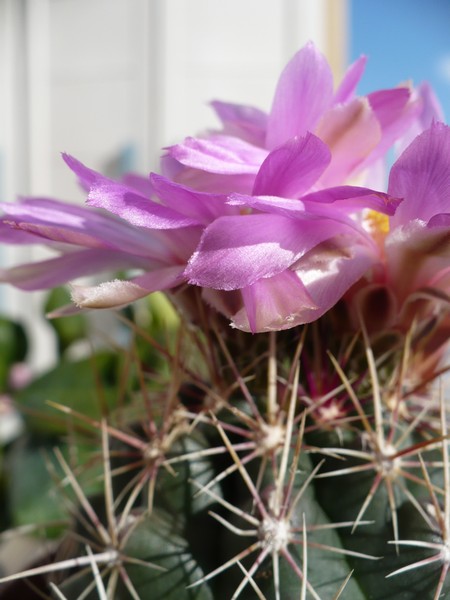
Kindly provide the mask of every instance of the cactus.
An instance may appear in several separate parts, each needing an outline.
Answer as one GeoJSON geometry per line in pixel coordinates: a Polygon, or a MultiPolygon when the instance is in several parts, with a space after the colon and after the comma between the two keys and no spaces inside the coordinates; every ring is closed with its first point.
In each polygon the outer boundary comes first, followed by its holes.
{"type": "MultiPolygon", "coordinates": [[[[0,598],[45,597],[57,600],[181,600],[264,599],[435,600],[450,594],[450,478],[445,354],[448,349],[448,242],[450,129],[439,123],[425,123],[424,99],[403,88],[354,99],[349,88],[362,64],[358,63],[320,118],[307,114],[308,132],[280,140],[290,126],[278,113],[288,109],[291,79],[312,75],[322,59],[310,44],[296,56],[283,73],[262,144],[264,120],[250,109],[215,103],[225,133],[205,142],[191,139],[171,150],[170,159],[179,163],[171,179],[153,175],[151,198],[99,176],[70,157],[64,159],[90,190],[89,203],[113,211],[113,217],[97,212],[90,222],[89,209],[71,208],[68,223],[59,204],[41,199],[16,209],[5,207],[4,225],[29,243],[33,235],[76,246],[30,276],[27,269],[5,271],[3,278],[31,288],[46,269],[55,269],[44,280],[50,288],[63,278],[60,266],[89,254],[96,265],[140,267],[145,273],[131,280],[117,279],[92,288],[75,288],[71,297],[80,308],[116,307],[116,329],[103,346],[82,357],[90,330],[81,314],[53,327],[60,355],[57,367],[12,394],[25,419],[26,429],[2,450],[3,539],[25,533],[46,542],[44,550],[15,573],[0,578],[0,598]],[[347,185],[347,178],[362,175],[396,138],[405,143],[419,129],[424,130],[392,166],[388,193],[347,185]],[[356,159],[346,137],[373,131],[375,120],[381,137],[379,152],[356,159]],[[229,175],[234,193],[223,193],[224,177],[229,175]],[[201,172],[208,151],[213,171],[201,172]],[[238,160],[250,162],[241,174],[238,160]],[[191,190],[175,179],[194,182],[191,190]],[[147,295],[160,288],[168,294],[147,295]]],[[[53,306],[60,290],[50,297],[47,312],[66,314],[53,306]]],[[[328,89],[323,70],[318,69],[321,88],[328,89]]],[[[81,261],[74,271],[81,275],[86,264],[81,261]]]]}
{"type": "MultiPolygon", "coordinates": [[[[55,482],[57,495],[60,524],[55,526],[50,563],[22,571],[9,580],[45,574],[44,592],[54,598],[201,598],[402,598],[437,598],[448,591],[448,448],[444,389],[435,386],[440,370],[408,389],[408,371],[415,358],[411,331],[401,339],[373,340],[364,329],[341,336],[337,347],[319,357],[318,334],[322,322],[296,330],[252,336],[220,329],[220,319],[210,314],[214,329],[207,333],[175,323],[176,349],[161,348],[160,375],[138,357],[136,340],[163,336],[128,323],[135,336],[120,368],[126,372],[128,389],[98,415],[53,401],[46,414],[28,415],[28,449],[18,440],[8,451],[12,477],[37,468],[28,464],[38,444],[30,435],[47,441],[47,466],[55,482]],[[73,439],[49,417],[64,414],[73,439]],[[171,364],[164,381],[162,362],[171,364]],[[202,362],[206,347],[210,353],[208,364],[202,362]]],[[[22,405],[32,407],[33,386],[43,389],[39,380],[23,391],[22,405]]],[[[105,391],[105,366],[98,360],[101,393],[105,391]]],[[[18,484],[13,482],[9,494],[13,513],[18,484]]],[[[15,587],[5,588],[4,598],[13,597],[15,587]]],[[[48,491],[41,482],[40,492],[48,503],[48,491]]],[[[53,379],[48,386],[48,395],[56,389],[53,379]]],[[[79,362],[70,365],[82,375],[79,362]]],[[[40,524],[49,536],[49,522],[40,524]]],[[[14,517],[20,520],[21,501],[14,517]]]]}

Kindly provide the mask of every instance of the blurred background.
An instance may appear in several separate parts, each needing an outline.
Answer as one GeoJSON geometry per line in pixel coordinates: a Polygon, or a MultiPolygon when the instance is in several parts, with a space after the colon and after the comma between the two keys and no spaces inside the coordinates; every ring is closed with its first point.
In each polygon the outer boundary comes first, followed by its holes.
{"type": "MultiPolygon", "coordinates": [[[[0,0],[0,201],[12,201],[19,195],[36,195],[83,202],[83,195],[59,156],[62,151],[72,154],[92,168],[114,177],[130,169],[144,174],[157,169],[161,148],[184,137],[218,125],[207,101],[217,98],[269,109],[276,81],[285,62],[310,38],[326,54],[338,81],[347,64],[364,52],[370,59],[359,91],[363,93],[411,79],[415,85],[426,79],[433,83],[447,116],[450,111],[450,0],[265,0],[0,0]]],[[[24,319],[35,331],[31,361],[40,370],[51,361],[52,349],[46,339],[46,323],[38,321],[42,294],[23,294],[7,286],[0,286],[0,312],[24,319]]],[[[41,251],[0,246],[0,266],[36,259],[41,251]]]]}

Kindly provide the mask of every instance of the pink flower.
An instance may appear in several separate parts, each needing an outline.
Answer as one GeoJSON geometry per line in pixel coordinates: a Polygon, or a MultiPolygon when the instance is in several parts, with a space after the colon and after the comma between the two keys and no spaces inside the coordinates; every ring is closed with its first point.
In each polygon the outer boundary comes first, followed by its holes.
{"type": "Polygon", "coordinates": [[[10,243],[44,243],[60,252],[58,258],[1,271],[0,278],[24,289],[52,287],[80,276],[121,269],[139,269],[142,273],[129,280],[113,280],[91,287],[73,287],[73,300],[81,308],[104,308],[124,305],[157,290],[169,290],[186,282],[203,288],[204,299],[232,320],[235,326],[252,332],[286,328],[316,319],[332,306],[352,284],[368,270],[375,260],[377,246],[351,215],[364,207],[392,215],[398,203],[387,195],[366,188],[343,186],[310,192],[331,161],[329,148],[312,133],[300,138],[293,138],[268,154],[255,178],[253,196],[238,194],[227,196],[195,191],[153,174],[150,189],[142,193],[142,182],[134,182],[133,187],[105,178],[69,156],[64,159],[89,191],[86,209],[46,199],[28,199],[19,204],[2,204],[5,215],[0,221],[10,243]]]}
{"type": "Polygon", "coordinates": [[[393,144],[424,118],[424,98],[406,86],[374,92],[364,97],[355,97],[355,88],[364,70],[365,58],[360,58],[349,68],[337,90],[333,92],[333,79],[329,65],[313,44],[309,43],[294,56],[284,69],[278,82],[269,114],[255,108],[215,101],[212,105],[223,124],[223,130],[206,138],[189,138],[168,149],[163,164],[166,174],[178,182],[206,191],[252,193],[255,178],[262,163],[271,151],[294,137],[302,137],[308,132],[312,132],[327,144],[331,152],[331,161],[315,183],[316,189],[353,182],[358,178],[363,183],[367,168],[376,165],[393,144]]]}
{"type": "Polygon", "coordinates": [[[25,290],[50,288],[83,276],[126,269],[139,270],[143,273],[129,280],[112,280],[93,287],[73,287],[73,300],[79,306],[85,308],[103,308],[125,305],[154,291],[170,289],[184,283],[183,274],[187,261],[198,244],[204,226],[218,215],[233,213],[237,210],[225,204],[225,197],[190,191],[155,174],[150,181],[134,181],[133,186],[111,180],[89,169],[71,157],[65,156],[65,161],[76,174],[83,186],[89,190],[88,207],[80,207],[55,200],[40,198],[27,198],[18,203],[0,205],[4,215],[0,220],[0,234],[3,242],[18,244],[44,244],[58,253],[57,257],[42,261],[0,270],[0,281],[7,282],[25,290]],[[152,198],[144,196],[143,187],[153,190],[152,198]]]}
{"type": "Polygon", "coordinates": [[[442,123],[434,123],[429,129],[417,136],[392,167],[389,179],[388,193],[403,199],[394,215],[385,220],[378,220],[379,226],[374,228],[372,232],[380,247],[380,262],[367,279],[360,282],[359,289],[351,294],[352,299],[357,301],[367,321],[370,322],[375,298],[378,298],[380,327],[399,326],[407,328],[415,317],[437,318],[447,313],[450,300],[450,128],[442,123]]]}
{"type": "Polygon", "coordinates": [[[204,287],[204,298],[230,319],[235,327],[254,332],[285,329],[317,319],[336,303],[348,289],[379,261],[379,252],[376,243],[352,215],[363,207],[392,215],[399,203],[393,197],[362,187],[341,186],[307,193],[327,169],[331,159],[329,148],[312,133],[300,138],[293,138],[270,153],[257,173],[254,184],[255,195],[231,194],[229,204],[242,208],[240,214],[220,217],[206,227],[198,247],[190,259],[185,274],[190,283],[204,287]]]}
{"type": "Polygon", "coordinates": [[[318,319],[351,289],[384,286],[396,300],[390,306],[402,306],[413,292],[428,284],[447,289],[448,276],[446,241],[450,211],[438,211],[438,198],[447,198],[439,182],[445,179],[437,147],[447,148],[446,136],[437,125],[417,139],[394,165],[387,194],[349,184],[381,160],[395,140],[403,140],[415,130],[421,130],[438,110],[427,93],[416,94],[404,87],[376,92],[360,99],[354,93],[366,61],[362,58],[349,68],[339,88],[334,93],[329,65],[311,43],[289,61],[279,80],[269,115],[248,107],[214,102],[214,106],[224,125],[223,132],[205,139],[190,139],[169,149],[163,164],[173,179],[153,174],[148,180],[130,178],[120,183],[99,175],[67,155],[65,160],[88,192],[87,207],[78,207],[47,199],[26,199],[19,204],[1,204],[0,234],[6,243],[43,243],[60,253],[56,258],[0,271],[0,279],[29,290],[50,287],[87,275],[120,270],[140,271],[130,279],[106,281],[93,287],[73,287],[73,301],[81,309],[121,306],[157,290],[171,290],[187,283],[201,288],[204,300],[230,319],[233,326],[252,332],[284,329],[318,319]],[[391,231],[387,237],[381,227],[369,227],[372,222],[388,223],[391,217],[391,231]],[[413,267],[409,264],[417,247],[421,248],[413,267]]]}

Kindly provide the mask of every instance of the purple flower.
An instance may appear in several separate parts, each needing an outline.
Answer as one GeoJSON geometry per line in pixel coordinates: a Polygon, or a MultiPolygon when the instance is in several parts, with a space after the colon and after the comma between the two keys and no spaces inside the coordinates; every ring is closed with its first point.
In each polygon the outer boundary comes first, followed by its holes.
{"type": "Polygon", "coordinates": [[[286,328],[316,319],[332,306],[354,282],[370,268],[376,257],[377,245],[351,215],[363,207],[392,215],[398,203],[390,196],[362,187],[341,186],[310,192],[330,163],[331,155],[327,145],[311,133],[300,138],[294,137],[268,154],[254,178],[254,195],[233,194],[229,196],[199,192],[153,174],[143,190],[141,181],[128,185],[107,179],[66,155],[65,160],[88,191],[87,207],[77,207],[46,199],[29,199],[17,204],[4,204],[0,228],[7,233],[6,241],[20,243],[43,243],[61,253],[57,258],[1,271],[0,278],[24,289],[52,287],[85,275],[121,269],[138,270],[142,273],[129,280],[113,280],[91,287],[73,287],[73,300],[80,308],[104,308],[124,305],[157,290],[168,290],[187,282],[202,288],[204,299],[232,320],[235,326],[252,332],[286,328]]]}
{"type": "Polygon", "coordinates": [[[374,92],[364,97],[355,97],[355,89],[365,67],[365,58],[361,57],[349,68],[337,90],[333,92],[333,79],[329,65],[313,44],[309,43],[294,56],[284,69],[278,82],[269,115],[255,108],[216,101],[212,104],[223,125],[223,130],[204,139],[188,138],[181,143],[167,149],[167,155],[163,161],[164,172],[172,179],[204,191],[252,193],[255,178],[262,163],[271,151],[295,137],[302,137],[310,131],[326,143],[331,152],[331,160],[319,179],[315,181],[316,189],[353,182],[358,178],[363,182],[368,167],[376,165],[394,143],[404,135],[422,119],[429,125],[431,116],[424,113],[424,94],[416,93],[407,86],[374,92]]]}
{"type": "Polygon", "coordinates": [[[411,292],[431,285],[447,292],[449,276],[448,259],[448,132],[444,125],[436,125],[416,139],[393,167],[387,194],[366,187],[347,185],[381,160],[396,139],[404,143],[412,131],[421,130],[438,111],[426,87],[419,94],[404,87],[376,92],[360,99],[354,93],[366,61],[362,58],[349,68],[339,88],[334,93],[329,65],[311,43],[292,58],[280,77],[269,115],[256,109],[217,102],[213,104],[224,125],[223,132],[204,139],[190,139],[170,149],[163,163],[170,178],[153,174],[147,179],[129,177],[120,183],[104,177],[68,156],[64,158],[88,193],[87,207],[77,207],[46,198],[26,199],[17,204],[1,204],[0,235],[5,243],[30,244],[43,243],[58,252],[57,258],[0,271],[0,279],[25,289],[49,288],[85,275],[122,270],[139,271],[131,279],[107,281],[92,287],[73,287],[73,300],[79,308],[102,308],[125,305],[156,290],[171,290],[187,283],[201,288],[203,299],[231,320],[233,326],[252,332],[284,329],[318,319],[349,291],[384,286],[395,299],[391,306],[403,306],[411,292]]]}
{"type": "Polygon", "coordinates": [[[374,297],[383,298],[384,314],[380,316],[382,327],[397,326],[407,328],[414,318],[426,316],[436,318],[448,310],[450,298],[450,128],[442,123],[434,123],[429,129],[417,136],[394,164],[390,172],[388,193],[403,199],[395,214],[387,220],[378,220],[372,232],[380,247],[380,263],[372,275],[352,296],[351,301],[356,300],[367,320],[371,319],[370,312],[374,297]]]}
{"type": "Polygon", "coordinates": [[[204,298],[231,319],[234,327],[255,332],[285,329],[317,319],[336,303],[348,289],[379,260],[378,245],[352,215],[365,207],[392,216],[399,202],[389,195],[361,187],[341,186],[307,193],[326,170],[331,160],[330,150],[319,138],[310,133],[301,138],[293,138],[269,154],[255,177],[254,195],[231,194],[228,203],[241,208],[239,214],[219,217],[206,228],[185,272],[188,282],[206,288],[204,298]]]}
{"type": "Polygon", "coordinates": [[[80,207],[54,200],[42,198],[29,198],[13,204],[1,203],[0,234],[3,242],[17,244],[44,244],[58,253],[57,257],[42,261],[0,270],[0,281],[11,283],[22,289],[33,290],[53,287],[83,276],[126,269],[138,270],[143,273],[129,280],[108,281],[93,287],[73,287],[73,300],[81,308],[101,308],[125,305],[156,290],[170,289],[184,283],[183,274],[187,261],[196,247],[205,225],[219,215],[230,214],[237,210],[225,204],[225,197],[187,190],[181,186],[155,174],[150,180],[133,180],[133,186],[111,180],[87,168],[70,156],[65,156],[65,161],[78,177],[82,185],[89,190],[88,207],[80,207]],[[151,191],[152,198],[144,195],[143,188],[151,191]]]}

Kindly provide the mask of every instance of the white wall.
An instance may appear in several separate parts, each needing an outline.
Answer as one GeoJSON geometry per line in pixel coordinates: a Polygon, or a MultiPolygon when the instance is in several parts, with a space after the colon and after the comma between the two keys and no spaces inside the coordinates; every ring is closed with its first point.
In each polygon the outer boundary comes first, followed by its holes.
{"type": "MultiPolygon", "coordinates": [[[[337,70],[341,69],[345,51],[343,25],[345,21],[345,0],[0,0],[0,199],[11,201],[18,194],[46,195],[81,202],[83,197],[59,155],[61,151],[69,152],[93,168],[112,174],[125,166],[143,173],[156,169],[161,147],[217,124],[206,102],[215,98],[269,107],[275,83],[282,67],[293,53],[309,39],[313,39],[328,56],[337,70]]],[[[6,286],[0,286],[0,309],[26,318],[29,323],[35,323],[41,296],[20,293],[6,286]]],[[[52,360],[44,325],[38,325],[33,361],[39,369],[52,360]]],[[[28,250],[0,247],[0,261],[4,264],[15,264],[29,257],[28,250]]]]}

